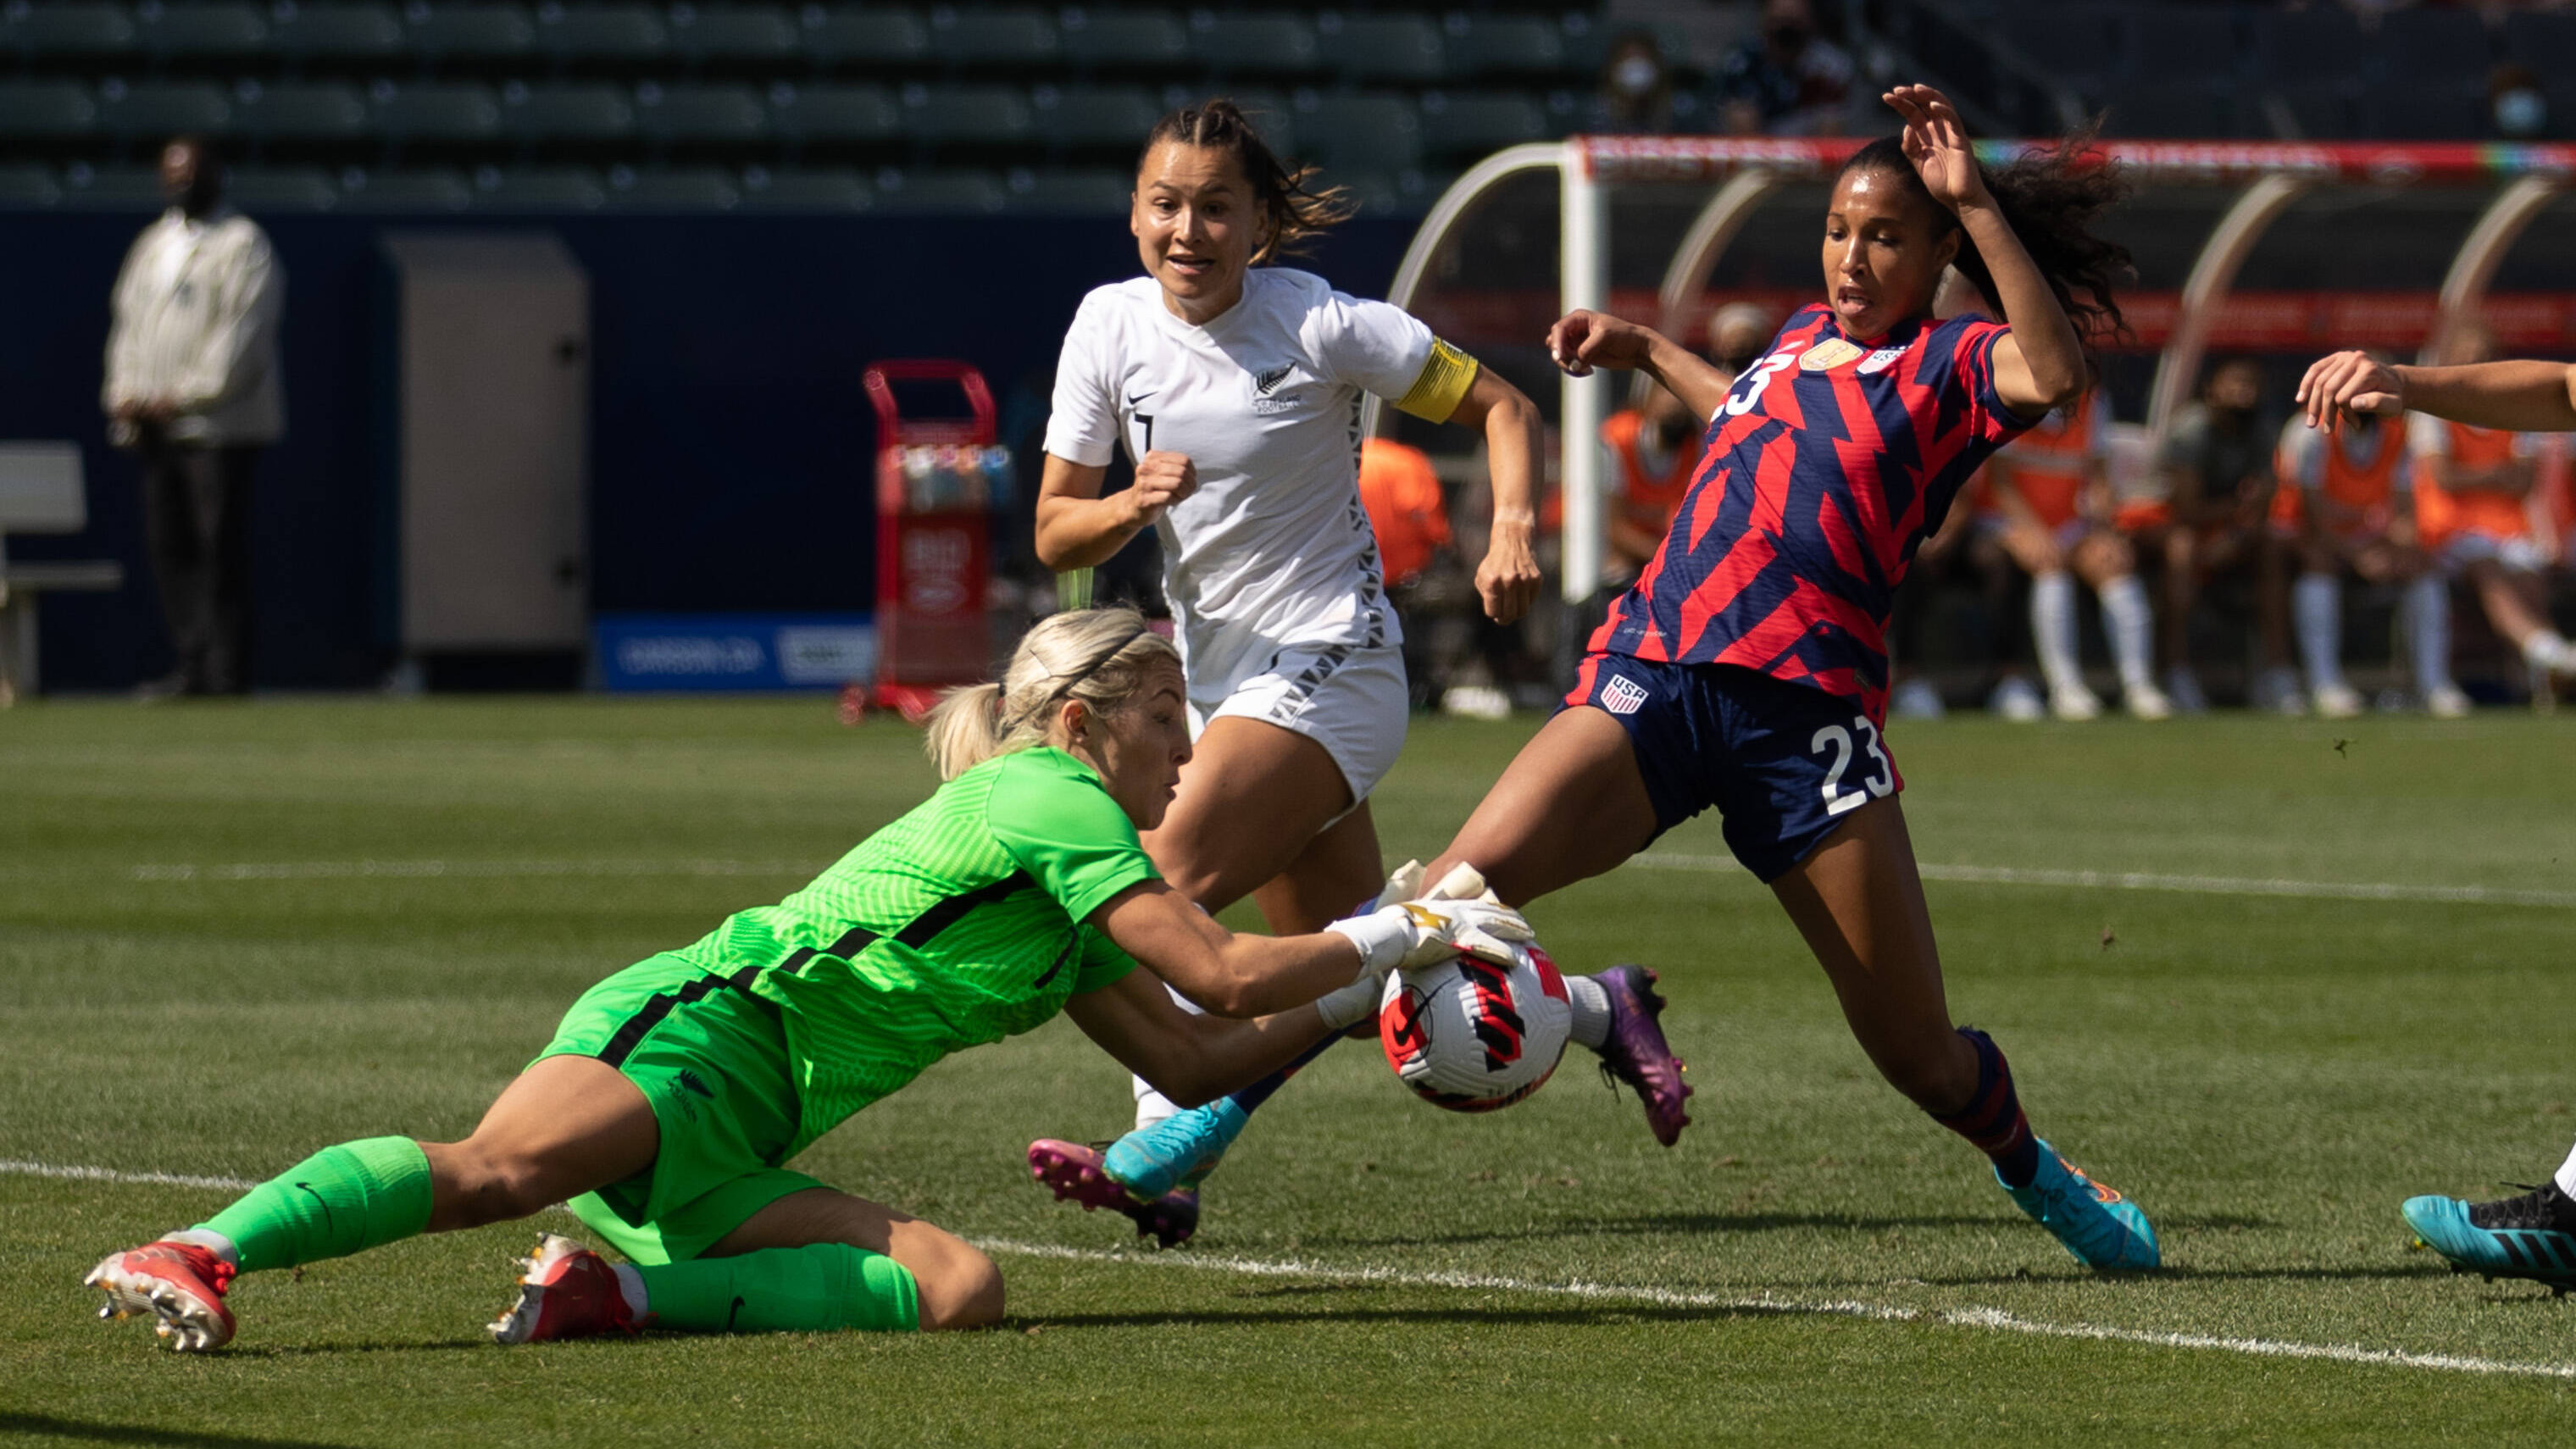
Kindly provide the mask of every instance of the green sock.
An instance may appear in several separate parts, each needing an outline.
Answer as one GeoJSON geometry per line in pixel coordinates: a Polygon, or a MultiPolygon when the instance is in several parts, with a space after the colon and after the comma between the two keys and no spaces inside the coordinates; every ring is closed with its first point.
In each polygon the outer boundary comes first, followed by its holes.
{"type": "Polygon", "coordinates": [[[650,1323],[660,1328],[709,1332],[823,1331],[847,1328],[878,1331],[919,1329],[918,1288],[911,1272],[891,1258],[846,1244],[827,1243],[756,1251],[738,1256],[633,1267],[645,1286],[650,1323]]]}
{"type": "Polygon", "coordinates": [[[329,1147],[255,1189],[199,1227],[229,1239],[237,1248],[239,1269],[247,1273],[348,1255],[424,1232],[433,1206],[428,1158],[414,1139],[386,1136],[329,1147]]]}

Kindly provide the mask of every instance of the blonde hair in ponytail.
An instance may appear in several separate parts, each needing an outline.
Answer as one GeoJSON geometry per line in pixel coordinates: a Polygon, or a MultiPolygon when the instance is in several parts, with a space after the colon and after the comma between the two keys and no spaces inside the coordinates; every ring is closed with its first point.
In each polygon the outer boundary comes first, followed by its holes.
{"type": "Polygon", "coordinates": [[[1156,659],[1179,664],[1179,655],[1170,641],[1153,632],[1139,613],[1129,608],[1101,608],[1060,612],[1039,622],[1022,638],[1001,681],[950,690],[928,716],[925,749],[946,781],[994,757],[1045,743],[1050,718],[1065,699],[1081,699],[1094,713],[1116,713],[1146,684],[1156,659]]]}

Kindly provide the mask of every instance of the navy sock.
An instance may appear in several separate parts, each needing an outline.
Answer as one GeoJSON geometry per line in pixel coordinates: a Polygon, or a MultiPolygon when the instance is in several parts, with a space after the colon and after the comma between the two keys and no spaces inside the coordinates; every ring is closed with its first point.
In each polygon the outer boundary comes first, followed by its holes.
{"type": "Polygon", "coordinates": [[[1985,1032],[1962,1026],[1957,1032],[1975,1048],[1978,1059],[1978,1081],[1967,1103],[1955,1112],[1930,1114],[1936,1122],[1966,1138],[1993,1161],[2000,1180],[2008,1187],[2025,1187],[2035,1178],[2039,1165],[2037,1140],[2026,1122],[2006,1059],[1985,1032]]]}
{"type": "MultiPolygon", "coordinates": [[[[1250,1085],[1231,1094],[1229,1099],[1247,1115],[1263,1104],[1290,1078],[1342,1038],[1344,1033],[1337,1031],[1329,1034],[1285,1066],[1250,1085]]],[[[1345,918],[1361,916],[1376,908],[1374,899],[1361,901],[1345,918]]]]}
{"type": "Polygon", "coordinates": [[[1289,1064],[1252,1084],[1230,1095],[1230,1100],[1247,1115],[1265,1102],[1291,1077],[1333,1045],[1344,1039],[1342,1032],[1333,1032],[1317,1042],[1289,1064]]]}

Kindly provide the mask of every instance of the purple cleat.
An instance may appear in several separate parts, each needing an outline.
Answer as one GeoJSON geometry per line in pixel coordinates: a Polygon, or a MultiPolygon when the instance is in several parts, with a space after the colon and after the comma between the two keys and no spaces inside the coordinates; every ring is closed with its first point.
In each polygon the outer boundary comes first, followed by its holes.
{"type": "Polygon", "coordinates": [[[1134,1221],[1139,1238],[1152,1237],[1160,1247],[1171,1248],[1191,1239],[1200,1217],[1196,1188],[1178,1189],[1148,1202],[1135,1197],[1103,1169],[1103,1149],[1054,1139],[1041,1139],[1030,1144],[1027,1154],[1033,1177],[1050,1188],[1059,1199],[1078,1202],[1088,1212],[1107,1207],[1134,1221]]]}
{"type": "Polygon", "coordinates": [[[1666,1003],[1653,989],[1657,973],[1639,965],[1616,965],[1594,975],[1611,1002],[1611,1022],[1607,1041],[1598,1049],[1604,1075],[1630,1087],[1640,1096],[1652,1132],[1660,1144],[1670,1148],[1690,1121],[1683,1104],[1694,1090],[1682,1079],[1687,1067],[1669,1049],[1658,1018],[1666,1003]]]}

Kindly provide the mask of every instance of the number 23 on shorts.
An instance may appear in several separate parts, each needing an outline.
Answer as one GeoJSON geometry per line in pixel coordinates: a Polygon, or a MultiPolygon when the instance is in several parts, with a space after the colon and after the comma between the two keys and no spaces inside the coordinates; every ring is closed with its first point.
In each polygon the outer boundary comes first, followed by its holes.
{"type": "Polygon", "coordinates": [[[1828,816],[1839,816],[1875,798],[1883,798],[1893,793],[1895,782],[1891,763],[1881,748],[1878,730],[1866,717],[1856,716],[1850,729],[1834,724],[1817,729],[1810,744],[1811,753],[1821,755],[1831,750],[1832,758],[1821,786],[1822,803],[1828,816]],[[1872,763],[1871,772],[1855,786],[1847,789],[1842,782],[1855,756],[1854,731],[1861,735],[1861,746],[1872,763]]]}

